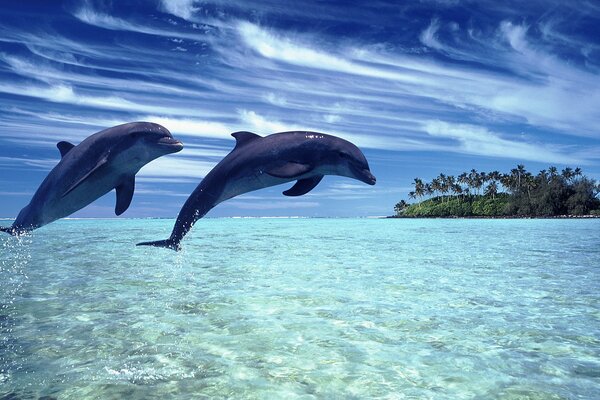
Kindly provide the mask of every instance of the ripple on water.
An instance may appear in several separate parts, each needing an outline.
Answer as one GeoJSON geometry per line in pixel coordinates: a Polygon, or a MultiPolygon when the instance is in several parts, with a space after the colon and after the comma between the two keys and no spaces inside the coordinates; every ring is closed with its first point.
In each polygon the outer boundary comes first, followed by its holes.
{"type": "Polygon", "coordinates": [[[312,398],[547,399],[600,398],[600,338],[598,253],[600,221],[526,220],[326,220],[207,219],[198,224],[179,253],[133,245],[142,238],[162,237],[169,231],[172,220],[58,221],[24,238],[1,237],[0,275],[0,399],[33,398],[85,399],[102,398],[312,398]]]}

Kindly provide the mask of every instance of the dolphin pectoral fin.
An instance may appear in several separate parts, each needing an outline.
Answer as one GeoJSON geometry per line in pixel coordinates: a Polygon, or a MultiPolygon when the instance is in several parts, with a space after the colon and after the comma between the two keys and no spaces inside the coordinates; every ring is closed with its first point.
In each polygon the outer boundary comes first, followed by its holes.
{"type": "Polygon", "coordinates": [[[116,197],[115,214],[118,216],[127,210],[131,203],[134,192],[135,186],[135,175],[131,175],[131,176],[124,179],[120,185],[116,187],[116,197]]]}
{"type": "Polygon", "coordinates": [[[309,192],[318,185],[319,182],[323,179],[323,175],[318,175],[313,177],[299,180],[289,189],[283,192],[284,195],[289,196],[300,196],[305,194],[309,192]]]}
{"type": "Polygon", "coordinates": [[[251,141],[262,138],[258,135],[254,133],[246,131],[238,131],[240,132],[235,132],[231,134],[236,140],[236,148],[237,148],[251,141]]]}
{"type": "Polygon", "coordinates": [[[271,169],[265,172],[269,175],[280,178],[293,178],[304,174],[313,169],[310,165],[301,163],[293,162],[288,162],[282,166],[271,169]]]}
{"type": "Polygon", "coordinates": [[[57,145],[56,145],[61,155],[61,158],[65,156],[75,145],[69,142],[65,141],[60,141],[62,142],[58,142],[57,145]]]}
{"type": "Polygon", "coordinates": [[[69,187],[62,195],[63,198],[80,185],[88,178],[97,171],[108,162],[108,158],[103,158],[98,162],[94,168],[93,168],[88,172],[81,178],[76,182],[69,187]]]}

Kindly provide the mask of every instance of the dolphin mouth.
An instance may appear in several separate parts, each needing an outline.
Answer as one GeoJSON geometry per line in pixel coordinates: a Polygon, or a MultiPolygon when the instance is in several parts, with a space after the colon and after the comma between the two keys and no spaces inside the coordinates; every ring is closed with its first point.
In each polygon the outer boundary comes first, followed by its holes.
{"type": "Polygon", "coordinates": [[[356,180],[357,179],[369,185],[375,185],[376,181],[376,178],[367,167],[364,169],[354,168],[354,172],[356,176],[356,180]]]}
{"type": "Polygon", "coordinates": [[[367,169],[366,169],[362,171],[362,178],[364,179],[360,179],[365,183],[366,183],[370,185],[375,185],[376,183],[376,177],[367,169]]]}
{"type": "Polygon", "coordinates": [[[177,152],[182,150],[183,148],[183,144],[182,142],[171,137],[164,137],[160,139],[159,139],[157,143],[159,146],[170,148],[172,152],[177,152]]]}

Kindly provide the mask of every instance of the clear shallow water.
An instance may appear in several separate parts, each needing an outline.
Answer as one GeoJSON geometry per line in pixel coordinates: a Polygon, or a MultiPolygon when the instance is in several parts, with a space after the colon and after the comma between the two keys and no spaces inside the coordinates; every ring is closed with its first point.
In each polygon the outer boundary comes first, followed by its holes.
{"type": "Polygon", "coordinates": [[[0,398],[18,399],[48,396],[59,399],[241,398],[540,399],[600,399],[600,220],[380,220],[358,219],[206,219],[199,222],[183,244],[183,252],[133,246],[137,241],[167,238],[173,220],[74,220],[54,223],[21,240],[0,235],[0,398]]]}

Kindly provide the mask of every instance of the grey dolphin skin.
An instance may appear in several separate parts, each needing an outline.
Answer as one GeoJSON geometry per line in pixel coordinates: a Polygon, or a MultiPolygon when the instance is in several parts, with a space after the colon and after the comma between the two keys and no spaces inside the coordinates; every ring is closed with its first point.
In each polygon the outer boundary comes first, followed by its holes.
{"type": "Polygon", "coordinates": [[[231,134],[236,140],[236,147],[209,172],[183,205],[169,239],[159,241],[138,243],[138,245],[146,245],[180,250],[180,242],[192,227],[194,223],[219,203],[244,193],[293,181],[298,181],[290,188],[282,193],[288,196],[299,196],[307,193],[315,187],[325,175],[337,175],[353,178],[373,186],[377,180],[371,173],[365,156],[355,145],[341,138],[317,132],[295,131],[278,133],[263,137],[253,133],[244,131],[231,134]]]}
{"type": "Polygon", "coordinates": [[[63,141],[56,144],[62,157],[60,161],[50,172],[33,196],[29,204],[21,210],[11,227],[0,227],[1,231],[16,235],[30,231],[67,216],[88,205],[114,188],[116,192],[116,202],[115,213],[120,216],[129,206],[134,192],[135,175],[144,165],[161,156],[182,150],[183,146],[181,142],[174,139],[169,131],[160,125],[147,122],[132,122],[103,130],[90,136],[77,145],[63,141]]]}

